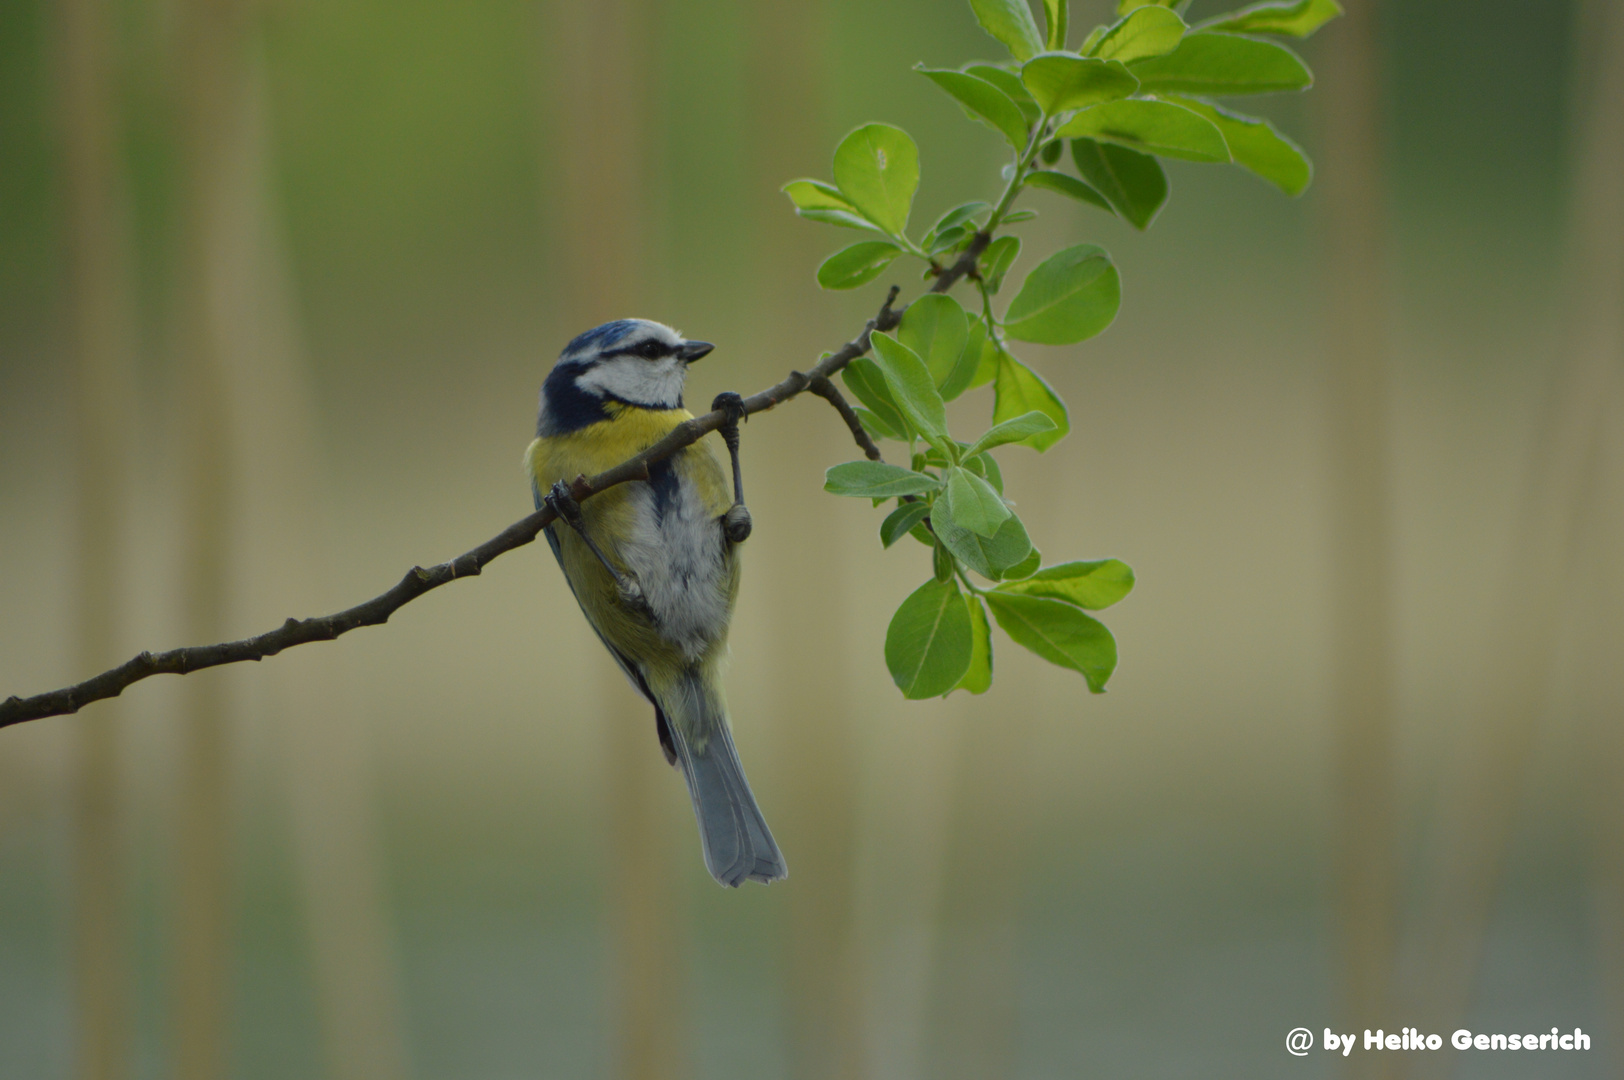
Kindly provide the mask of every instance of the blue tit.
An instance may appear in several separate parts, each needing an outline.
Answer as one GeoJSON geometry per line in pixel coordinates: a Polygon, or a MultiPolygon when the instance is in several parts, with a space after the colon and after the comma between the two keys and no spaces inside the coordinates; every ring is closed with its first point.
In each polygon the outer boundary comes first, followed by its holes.
{"type": "MultiPolygon", "coordinates": [[[[728,628],[740,581],[739,543],[750,532],[738,471],[736,435],[728,441],[733,454],[734,488],[730,495],[721,465],[707,446],[695,443],[650,467],[648,480],[624,483],[577,504],[567,492],[570,480],[611,468],[650,446],[692,415],[682,407],[686,368],[714,348],[653,321],[631,319],[609,322],[574,338],[563,351],[541,389],[537,434],[525,457],[537,508],[549,501],[561,517],[545,529],[547,540],[584,615],[636,689],[653,704],[659,744],[667,760],[683,772],[696,815],[706,867],[719,883],[736,887],[748,878],[766,883],[786,876],[785,863],[747,783],[731,734],[721,679],[728,628]]],[[[716,407],[740,407],[738,395],[722,395],[716,407]]]]}

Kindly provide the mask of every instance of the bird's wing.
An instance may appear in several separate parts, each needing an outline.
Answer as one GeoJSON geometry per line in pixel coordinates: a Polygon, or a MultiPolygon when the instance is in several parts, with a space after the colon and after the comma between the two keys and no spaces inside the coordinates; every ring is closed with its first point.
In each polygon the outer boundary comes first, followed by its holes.
{"type": "MultiPolygon", "coordinates": [[[[588,622],[608,650],[636,689],[653,704],[657,704],[642,675],[628,657],[605,637],[589,617],[588,622]]],[[[552,551],[562,570],[563,564],[560,541],[550,525],[543,530],[552,551]]],[[[563,576],[579,606],[580,599],[567,573],[563,576]]]]}
{"type": "MultiPolygon", "coordinates": [[[[628,657],[608,640],[589,617],[588,622],[635,689],[655,706],[657,733],[662,752],[668,764],[676,765],[678,760],[677,750],[668,720],[641,673],[628,657]]],[[[560,542],[550,525],[543,530],[552,551],[562,570],[563,564],[560,542]]],[[[580,600],[566,572],[564,577],[579,605],[580,600]]]]}

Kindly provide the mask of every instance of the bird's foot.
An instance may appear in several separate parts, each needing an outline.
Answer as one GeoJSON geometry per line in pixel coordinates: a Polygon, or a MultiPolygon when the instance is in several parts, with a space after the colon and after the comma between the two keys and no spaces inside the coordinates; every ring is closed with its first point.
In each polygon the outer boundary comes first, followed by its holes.
{"type": "Polygon", "coordinates": [[[741,543],[750,536],[752,529],[751,516],[744,503],[739,455],[740,441],[738,423],[747,417],[743,398],[735,392],[723,392],[714,398],[711,409],[723,411],[728,416],[719,429],[730,455],[734,484],[735,504],[721,517],[724,535],[733,544],[741,543]]]}
{"type": "Polygon", "coordinates": [[[751,534],[753,527],[752,517],[745,505],[738,502],[721,517],[723,533],[732,544],[743,543],[751,534]]]}
{"type": "Polygon", "coordinates": [[[726,391],[719,394],[714,398],[711,406],[713,411],[724,411],[729,415],[725,426],[737,427],[738,422],[748,420],[743,397],[736,392],[726,391]]]}
{"type": "Polygon", "coordinates": [[[654,613],[636,579],[629,574],[617,574],[616,582],[619,601],[622,607],[651,621],[656,621],[654,613]]]}
{"type": "Polygon", "coordinates": [[[552,507],[555,513],[572,528],[579,532],[583,531],[584,525],[580,506],[571,493],[569,485],[563,479],[554,483],[543,501],[552,507]]]}
{"type": "Polygon", "coordinates": [[[568,484],[561,480],[555,483],[544,501],[573,529],[613,578],[623,605],[630,609],[651,616],[652,612],[635,577],[617,568],[593,540],[586,528],[581,509],[571,492],[568,484]]]}

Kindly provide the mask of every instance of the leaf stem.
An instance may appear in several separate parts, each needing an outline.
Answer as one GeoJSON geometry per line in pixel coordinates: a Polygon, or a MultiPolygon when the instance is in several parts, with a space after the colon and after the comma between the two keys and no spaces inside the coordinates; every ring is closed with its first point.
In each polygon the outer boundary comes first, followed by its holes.
{"type": "Polygon", "coordinates": [[[980,588],[976,586],[970,581],[962,564],[955,558],[955,573],[967,590],[976,595],[985,595],[989,590],[980,588]]]}
{"type": "Polygon", "coordinates": [[[1031,163],[1048,135],[1050,118],[1045,116],[1034,127],[1026,148],[1017,155],[1014,172],[1006,188],[992,212],[983,231],[990,235],[1009,211],[1023,184],[1031,163]]]}
{"type": "Polygon", "coordinates": [[[984,282],[978,279],[975,283],[982,300],[983,314],[988,330],[988,334],[1000,355],[1006,354],[1008,351],[998,331],[998,324],[992,310],[991,295],[984,282]]]}

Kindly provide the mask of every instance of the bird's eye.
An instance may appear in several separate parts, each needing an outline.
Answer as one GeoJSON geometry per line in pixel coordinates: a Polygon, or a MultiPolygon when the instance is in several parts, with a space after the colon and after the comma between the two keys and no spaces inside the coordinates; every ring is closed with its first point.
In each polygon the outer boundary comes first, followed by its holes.
{"type": "Polygon", "coordinates": [[[650,340],[642,343],[637,347],[639,355],[647,359],[652,360],[660,358],[665,353],[665,346],[657,340],[650,340]]]}

